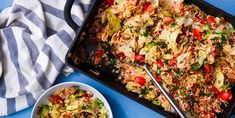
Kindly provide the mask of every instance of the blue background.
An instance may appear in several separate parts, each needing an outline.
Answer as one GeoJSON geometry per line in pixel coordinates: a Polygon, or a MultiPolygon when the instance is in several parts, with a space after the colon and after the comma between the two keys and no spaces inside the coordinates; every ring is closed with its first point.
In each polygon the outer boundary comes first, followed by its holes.
{"type": "MultiPolygon", "coordinates": [[[[82,82],[92,86],[102,93],[106,98],[110,104],[112,110],[114,115],[114,118],[159,118],[164,117],[159,114],[139,104],[120,94],[95,81],[88,77],[78,72],[75,73],[67,77],[65,77],[62,75],[59,76],[55,84],[63,82],[73,81],[82,82]]],[[[235,16],[235,0],[204,0],[215,6],[235,16]]],[[[31,107],[6,117],[0,117],[3,118],[26,118],[30,117],[32,107],[31,107]]],[[[11,6],[12,2],[12,0],[0,0],[0,11],[1,11],[6,7],[7,7],[11,6]]]]}

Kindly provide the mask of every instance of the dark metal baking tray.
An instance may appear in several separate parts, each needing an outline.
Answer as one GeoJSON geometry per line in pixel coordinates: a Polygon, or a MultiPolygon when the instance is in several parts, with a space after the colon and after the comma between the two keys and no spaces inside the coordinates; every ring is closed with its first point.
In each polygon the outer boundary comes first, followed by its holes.
{"type": "MultiPolygon", "coordinates": [[[[88,63],[83,62],[85,63],[76,64],[74,60],[70,58],[71,53],[72,54],[80,58],[83,58],[76,51],[80,50],[80,46],[83,45],[82,42],[79,37],[80,37],[82,32],[87,29],[86,28],[87,24],[92,21],[99,7],[102,2],[102,0],[93,0],[93,1],[87,14],[86,18],[84,22],[80,27],[72,20],[71,15],[71,8],[74,2],[74,0],[67,0],[67,2],[64,9],[64,14],[66,22],[73,28],[76,33],[77,36],[68,52],[66,56],[66,63],[73,68],[78,71],[105,85],[118,92],[139,103],[157,112],[166,117],[177,117],[173,114],[165,111],[161,108],[142,98],[139,98],[138,94],[132,93],[134,92],[129,92],[122,83],[116,80],[117,76],[113,73],[111,72],[109,68],[97,68],[92,65],[88,63]]],[[[224,17],[224,18],[235,26],[235,17],[211,5],[202,0],[185,0],[184,2],[187,4],[193,4],[197,6],[206,13],[215,16],[224,17]]],[[[226,108],[224,108],[224,112],[220,114],[217,114],[217,116],[223,118],[227,118],[230,116],[235,104],[234,102],[230,102],[226,108]]],[[[234,87],[232,90],[234,94],[234,87]]]]}

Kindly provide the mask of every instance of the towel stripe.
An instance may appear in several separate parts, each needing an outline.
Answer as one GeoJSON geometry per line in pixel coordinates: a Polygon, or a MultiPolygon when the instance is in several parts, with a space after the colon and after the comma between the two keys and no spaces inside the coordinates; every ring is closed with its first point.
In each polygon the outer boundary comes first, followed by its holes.
{"type": "Polygon", "coordinates": [[[24,28],[25,31],[31,34],[31,32],[28,26],[24,23],[20,21],[16,20],[15,22],[10,25],[10,27],[17,27],[24,28]]]}
{"type": "Polygon", "coordinates": [[[30,56],[33,64],[35,64],[36,61],[39,54],[39,52],[36,45],[35,44],[31,39],[30,36],[30,34],[24,31],[23,30],[22,37],[30,53],[30,56]]]}
{"type": "Polygon", "coordinates": [[[6,86],[4,76],[4,71],[1,76],[0,74],[1,78],[0,76],[0,97],[5,97],[6,93],[6,86]]]}
{"type": "Polygon", "coordinates": [[[14,36],[14,34],[12,30],[10,29],[3,29],[3,32],[5,36],[8,40],[7,42],[8,44],[8,49],[10,53],[10,57],[12,62],[17,70],[18,78],[19,78],[19,82],[20,86],[19,95],[24,95],[26,93],[25,86],[29,85],[28,84],[28,82],[25,78],[21,71],[20,66],[18,60],[18,52],[16,40],[14,36]]]}
{"type": "Polygon", "coordinates": [[[87,13],[90,7],[90,4],[85,4],[80,2],[80,0],[75,0],[74,5],[82,6],[81,7],[84,13],[87,13]]]}
{"type": "Polygon", "coordinates": [[[28,106],[29,106],[33,105],[36,101],[32,94],[33,93],[28,93],[27,95],[26,93],[26,97],[28,106]]]}
{"type": "Polygon", "coordinates": [[[57,35],[68,48],[69,48],[73,41],[72,37],[65,31],[63,30],[59,32],[58,31],[57,35]]]}
{"type": "Polygon", "coordinates": [[[45,44],[42,50],[49,58],[50,60],[53,64],[57,70],[58,71],[60,71],[63,67],[64,64],[63,63],[55,53],[54,51],[49,45],[45,44]]]}
{"type": "Polygon", "coordinates": [[[41,30],[44,37],[45,38],[47,38],[47,34],[45,29],[46,29],[45,23],[44,22],[41,18],[37,16],[37,14],[33,12],[33,11],[26,8],[20,5],[15,5],[15,7],[13,7],[12,13],[16,13],[20,12],[24,13],[24,16],[30,21],[34,24],[41,30]]]}
{"type": "MultiPolygon", "coordinates": [[[[51,6],[44,3],[42,3],[43,8],[45,11],[46,12],[51,14],[52,15],[56,16],[56,17],[61,19],[64,20],[64,11],[57,9],[56,8],[51,6]]],[[[75,15],[71,14],[73,15],[71,15],[72,17],[76,22],[77,23],[79,24],[77,25],[81,25],[82,21],[80,18],[75,15]]]]}
{"type": "Polygon", "coordinates": [[[34,66],[34,70],[37,74],[36,80],[37,78],[37,80],[44,90],[48,89],[52,84],[50,82],[47,78],[43,71],[42,70],[41,65],[37,63],[36,62],[34,66]]]}
{"type": "Polygon", "coordinates": [[[16,112],[15,102],[15,98],[8,98],[7,101],[7,114],[10,114],[16,112]]]}

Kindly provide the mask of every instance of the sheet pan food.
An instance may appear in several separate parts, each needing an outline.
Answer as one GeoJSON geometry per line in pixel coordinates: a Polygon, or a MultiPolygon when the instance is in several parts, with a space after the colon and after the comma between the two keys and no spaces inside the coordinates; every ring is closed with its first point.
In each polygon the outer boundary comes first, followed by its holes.
{"type": "MultiPolygon", "coordinates": [[[[174,110],[166,99],[155,86],[147,74],[142,68],[117,61],[111,58],[107,52],[112,47],[112,52],[122,61],[133,63],[140,61],[144,61],[149,64],[149,68],[154,75],[156,80],[165,88],[179,105],[184,112],[186,112],[188,117],[194,117],[207,118],[217,117],[216,114],[224,112],[221,106],[226,106],[233,96],[230,90],[235,80],[235,31],[232,24],[228,22],[222,17],[217,17],[206,14],[196,6],[186,4],[181,0],[105,0],[101,5],[95,18],[94,22],[90,23],[88,31],[82,33],[81,39],[84,39],[90,43],[98,44],[98,48],[93,53],[89,54],[89,62],[99,67],[110,65],[114,66],[120,70],[119,80],[125,85],[127,90],[139,94],[139,97],[147,99],[156,105],[162,107],[165,111],[174,112],[174,110]]],[[[81,57],[86,57],[85,49],[80,49],[80,54],[85,54],[81,57]]]]}

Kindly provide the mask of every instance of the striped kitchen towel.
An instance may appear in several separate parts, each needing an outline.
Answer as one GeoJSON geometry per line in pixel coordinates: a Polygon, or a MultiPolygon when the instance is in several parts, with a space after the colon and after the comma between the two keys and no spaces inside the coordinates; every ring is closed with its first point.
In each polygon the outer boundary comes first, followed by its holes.
{"type": "MultiPolygon", "coordinates": [[[[65,56],[75,37],[75,32],[65,23],[63,11],[66,0],[14,0],[12,7],[5,9],[0,15],[0,109],[0,116],[8,115],[26,108],[34,104],[38,97],[47,89],[52,85],[59,73],[67,68],[65,64],[65,56]]],[[[76,1],[72,8],[73,20],[80,25],[84,19],[85,14],[88,10],[92,0],[76,0],[76,1]]]]}

